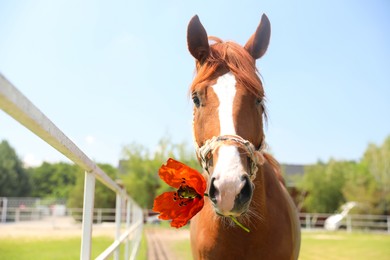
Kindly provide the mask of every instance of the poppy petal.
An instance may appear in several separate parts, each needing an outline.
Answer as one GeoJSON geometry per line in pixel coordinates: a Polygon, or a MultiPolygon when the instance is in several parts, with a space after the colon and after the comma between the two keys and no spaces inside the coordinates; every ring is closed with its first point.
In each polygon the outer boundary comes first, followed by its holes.
{"type": "Polygon", "coordinates": [[[171,226],[179,228],[183,226],[195,215],[203,208],[204,201],[203,198],[187,199],[177,199],[175,202],[174,198],[176,193],[174,192],[166,192],[155,198],[154,204],[153,211],[160,213],[159,218],[161,219],[168,220],[172,219],[171,226]],[[183,203],[180,205],[181,201],[183,203]]]}
{"type": "Polygon", "coordinates": [[[171,225],[173,227],[179,228],[187,224],[190,219],[194,216],[203,208],[204,204],[204,199],[193,199],[196,200],[200,200],[192,205],[189,209],[189,211],[183,212],[185,213],[172,220],[171,225]]]}
{"type": "Polygon", "coordinates": [[[171,158],[169,158],[166,164],[161,166],[159,170],[159,175],[161,179],[169,185],[177,189],[178,190],[183,183],[185,180],[186,185],[194,188],[199,195],[203,196],[204,192],[206,189],[206,182],[202,174],[186,165],[171,158]]]}

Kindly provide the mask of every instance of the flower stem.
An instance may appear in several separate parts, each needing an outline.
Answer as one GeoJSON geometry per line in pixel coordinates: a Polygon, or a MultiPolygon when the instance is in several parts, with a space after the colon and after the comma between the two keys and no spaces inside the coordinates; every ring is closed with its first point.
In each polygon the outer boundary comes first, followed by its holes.
{"type": "Polygon", "coordinates": [[[236,224],[240,227],[245,231],[249,233],[250,231],[250,230],[239,222],[236,218],[237,217],[231,216],[229,216],[234,222],[236,224]]]}
{"type": "MultiPolygon", "coordinates": [[[[234,223],[240,227],[245,231],[249,233],[250,231],[250,230],[238,221],[237,218],[231,215],[232,216],[228,216],[233,220],[234,223]]],[[[206,197],[208,197],[210,196],[206,193],[204,193],[205,198],[206,197]]]]}

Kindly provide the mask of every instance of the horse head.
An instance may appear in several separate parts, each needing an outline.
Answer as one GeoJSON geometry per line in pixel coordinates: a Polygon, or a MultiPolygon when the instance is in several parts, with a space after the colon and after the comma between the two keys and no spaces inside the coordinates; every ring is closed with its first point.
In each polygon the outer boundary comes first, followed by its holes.
{"type": "Polygon", "coordinates": [[[270,37],[270,22],[264,14],[256,31],[243,47],[233,42],[224,42],[218,38],[208,36],[198,17],[194,16],[188,26],[187,35],[188,49],[196,61],[196,75],[190,89],[194,105],[193,112],[193,123],[194,139],[198,157],[204,169],[208,174],[208,193],[217,214],[223,216],[239,216],[247,212],[251,202],[254,188],[254,181],[259,165],[265,161],[261,151],[264,147],[263,116],[265,116],[264,97],[264,90],[256,68],[256,60],[263,56],[267,49],[270,37]]]}

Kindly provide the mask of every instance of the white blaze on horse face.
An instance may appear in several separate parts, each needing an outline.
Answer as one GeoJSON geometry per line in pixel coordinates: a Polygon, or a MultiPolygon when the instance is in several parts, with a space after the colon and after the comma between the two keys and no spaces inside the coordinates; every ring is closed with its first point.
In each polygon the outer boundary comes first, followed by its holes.
{"type": "MultiPolygon", "coordinates": [[[[217,206],[219,213],[230,215],[233,208],[236,196],[241,190],[245,184],[241,177],[245,171],[242,165],[238,149],[234,146],[228,145],[222,145],[218,150],[218,160],[215,165],[214,171],[212,177],[215,178],[214,185],[218,192],[216,197],[217,201],[217,206]]],[[[219,106],[218,111],[220,127],[220,135],[236,135],[233,117],[233,105],[236,93],[236,80],[231,71],[219,77],[216,84],[212,87],[219,100],[219,106]]]]}
{"type": "Polygon", "coordinates": [[[216,84],[212,86],[213,89],[217,96],[219,100],[219,108],[218,114],[219,112],[220,130],[220,135],[236,134],[233,119],[233,105],[234,99],[236,92],[236,80],[234,75],[230,72],[229,72],[219,77],[216,84]]]}

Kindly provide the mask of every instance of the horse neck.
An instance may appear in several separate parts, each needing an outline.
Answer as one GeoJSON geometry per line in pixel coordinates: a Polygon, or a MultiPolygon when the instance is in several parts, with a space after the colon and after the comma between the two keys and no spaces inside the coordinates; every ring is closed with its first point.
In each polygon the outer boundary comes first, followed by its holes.
{"type": "Polygon", "coordinates": [[[217,216],[209,199],[206,199],[204,208],[195,217],[191,223],[191,240],[194,258],[202,258],[202,255],[208,255],[210,259],[239,259],[240,257],[254,259],[297,259],[299,253],[300,239],[300,231],[299,220],[296,214],[294,205],[285,188],[282,184],[280,172],[276,162],[271,156],[265,155],[265,163],[259,167],[256,177],[254,181],[255,187],[252,201],[250,207],[249,220],[245,222],[245,216],[241,222],[251,230],[249,234],[237,226],[233,227],[229,226],[226,220],[217,216]]]}

